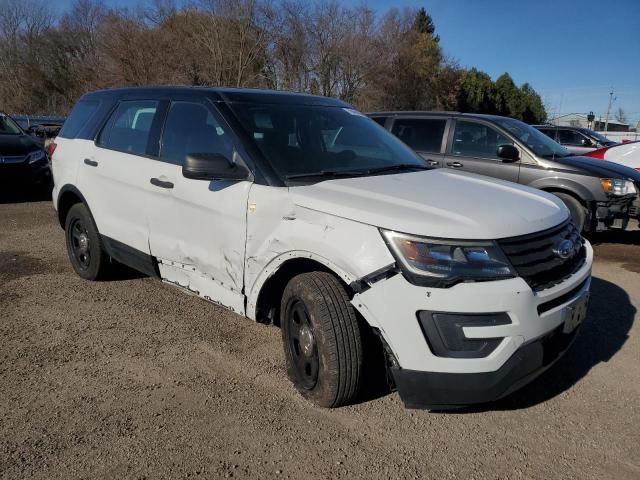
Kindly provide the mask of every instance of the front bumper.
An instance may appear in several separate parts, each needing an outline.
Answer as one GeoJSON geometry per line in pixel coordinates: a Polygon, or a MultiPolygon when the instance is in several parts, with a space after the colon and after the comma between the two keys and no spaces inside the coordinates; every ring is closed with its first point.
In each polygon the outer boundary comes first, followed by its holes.
{"type": "Polygon", "coordinates": [[[563,333],[561,325],[548,334],[521,347],[510,357],[504,365],[494,372],[488,372],[465,374],[455,373],[425,372],[395,368],[392,371],[398,392],[407,408],[425,408],[435,410],[445,410],[469,405],[494,401],[507,395],[527,384],[554,364],[569,347],[575,338],[578,328],[568,334],[563,333]]]}
{"type": "MultiPolygon", "coordinates": [[[[400,274],[376,282],[368,289],[353,296],[352,303],[369,324],[378,329],[395,358],[396,365],[392,369],[400,396],[408,407],[443,408],[453,405],[459,406],[495,400],[522,386],[544,370],[563,353],[566,348],[549,349],[548,344],[560,342],[552,333],[561,330],[566,318],[566,307],[587,292],[590,286],[593,251],[589,243],[585,241],[586,261],[580,269],[561,283],[539,292],[533,292],[522,278],[488,282],[462,283],[446,289],[418,287],[410,283],[400,274]],[[506,313],[512,322],[494,326],[464,327],[465,337],[477,339],[501,337],[502,341],[488,356],[480,358],[452,358],[433,355],[415,314],[422,310],[468,314],[485,314],[506,313]]],[[[560,343],[567,347],[570,339],[564,338],[560,343]]]]}
{"type": "Polygon", "coordinates": [[[51,170],[45,157],[41,160],[30,164],[26,162],[7,164],[0,164],[0,183],[5,185],[20,184],[44,184],[50,181],[51,177],[51,170]]]}
{"type": "Polygon", "coordinates": [[[629,219],[637,217],[638,210],[638,196],[634,195],[628,195],[623,197],[613,198],[603,202],[597,202],[595,210],[595,227],[596,231],[601,231],[612,228],[619,229],[626,229],[629,219]]]}
{"type": "Polygon", "coordinates": [[[629,209],[629,216],[638,220],[640,220],[640,196],[639,194],[631,205],[629,209]]]}

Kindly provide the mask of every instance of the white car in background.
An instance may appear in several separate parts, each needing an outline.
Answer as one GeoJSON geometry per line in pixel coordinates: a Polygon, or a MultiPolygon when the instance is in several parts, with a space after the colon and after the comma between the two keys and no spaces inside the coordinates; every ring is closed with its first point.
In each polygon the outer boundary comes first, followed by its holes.
{"type": "Polygon", "coordinates": [[[603,148],[586,153],[584,155],[621,164],[635,169],[640,171],[640,141],[625,143],[603,148]]]}

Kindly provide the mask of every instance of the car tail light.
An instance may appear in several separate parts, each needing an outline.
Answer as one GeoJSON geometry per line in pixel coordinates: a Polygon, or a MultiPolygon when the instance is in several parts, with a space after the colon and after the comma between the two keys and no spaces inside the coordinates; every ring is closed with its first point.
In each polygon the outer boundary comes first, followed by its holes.
{"type": "Polygon", "coordinates": [[[55,151],[57,147],[57,145],[55,142],[51,142],[48,146],[47,149],[47,153],[50,159],[52,159],[53,154],[55,151]]]}
{"type": "Polygon", "coordinates": [[[608,147],[604,148],[603,148],[589,152],[583,154],[583,155],[588,156],[599,159],[604,160],[606,151],[608,150],[608,147]]]}

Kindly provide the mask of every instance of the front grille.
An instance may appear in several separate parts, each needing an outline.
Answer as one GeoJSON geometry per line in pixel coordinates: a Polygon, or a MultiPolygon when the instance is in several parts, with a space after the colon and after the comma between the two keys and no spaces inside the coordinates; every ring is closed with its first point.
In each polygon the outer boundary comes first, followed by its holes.
{"type": "Polygon", "coordinates": [[[582,267],[586,258],[586,250],[584,246],[584,241],[576,228],[571,222],[568,221],[553,228],[533,234],[499,240],[499,244],[517,272],[531,287],[535,291],[540,291],[551,287],[561,282],[582,267]],[[553,251],[561,241],[568,239],[581,246],[571,257],[564,259],[560,257],[553,251]]]}

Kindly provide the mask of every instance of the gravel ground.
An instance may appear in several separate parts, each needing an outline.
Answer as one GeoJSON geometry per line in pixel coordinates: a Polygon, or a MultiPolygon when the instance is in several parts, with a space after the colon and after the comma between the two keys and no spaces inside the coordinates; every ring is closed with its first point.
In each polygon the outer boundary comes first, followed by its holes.
{"type": "Polygon", "coordinates": [[[598,236],[590,313],[576,341],[563,360],[530,385],[498,403],[476,409],[450,413],[405,410],[396,393],[382,393],[353,406],[332,410],[316,409],[295,393],[285,376],[279,329],[257,324],[149,278],[131,272],[118,279],[97,283],[83,281],[72,272],[64,248],[63,233],[57,223],[50,202],[9,199],[0,205],[0,477],[39,479],[68,478],[440,478],[598,478],[640,478],[640,329],[637,324],[640,299],[640,231],[598,236]]]}

